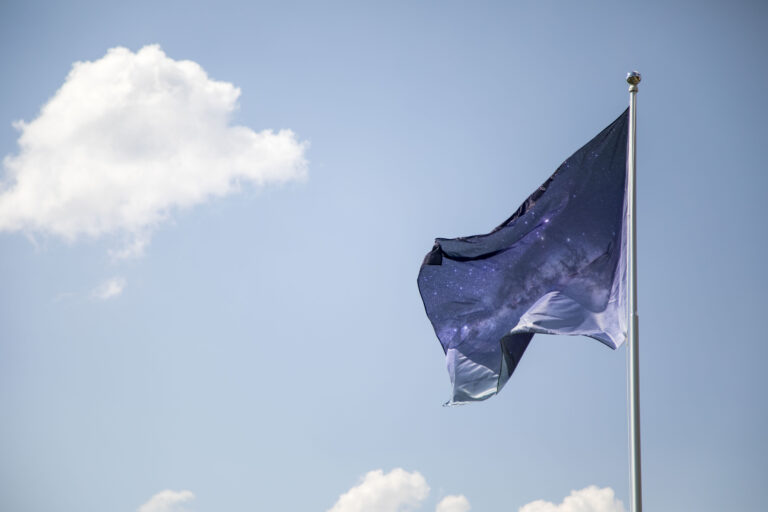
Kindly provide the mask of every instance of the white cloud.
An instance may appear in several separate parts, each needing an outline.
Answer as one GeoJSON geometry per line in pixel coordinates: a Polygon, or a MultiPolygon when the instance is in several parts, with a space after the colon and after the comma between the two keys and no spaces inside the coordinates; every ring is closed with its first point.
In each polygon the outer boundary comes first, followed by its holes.
{"type": "Polygon", "coordinates": [[[590,486],[581,490],[571,492],[569,496],[565,498],[561,504],[556,504],[542,500],[538,500],[530,503],[520,508],[518,512],[625,512],[622,502],[615,498],[615,492],[610,488],[599,488],[595,486],[590,486]]]}
{"type": "Polygon", "coordinates": [[[438,504],[436,508],[436,512],[468,512],[471,508],[469,502],[465,496],[461,495],[449,495],[442,499],[438,504]]]}
{"type": "Polygon", "coordinates": [[[137,512],[182,512],[182,505],[194,499],[194,494],[187,490],[179,491],[165,490],[156,494],[146,503],[139,507],[137,512]]]}
{"type": "MultiPolygon", "coordinates": [[[[401,512],[417,510],[428,495],[430,490],[424,477],[418,472],[410,472],[397,468],[386,474],[381,470],[371,471],[362,478],[360,483],[341,496],[333,507],[327,512],[401,512]]],[[[581,490],[573,491],[559,505],[542,500],[532,502],[519,508],[517,512],[625,512],[623,503],[615,497],[614,491],[610,488],[599,488],[595,486],[590,486],[581,490]]],[[[472,506],[464,495],[450,495],[445,497],[437,504],[435,512],[469,512],[472,506]]]]}
{"type": "Polygon", "coordinates": [[[256,132],[247,127],[229,124],[241,91],[231,83],[212,80],[196,62],[171,60],[158,46],[152,44],[134,53],[125,48],[113,48],[99,60],[75,63],[61,88],[43,107],[38,117],[31,121],[14,123],[20,133],[18,154],[3,159],[5,175],[0,186],[0,231],[51,234],[70,241],[83,237],[117,235],[125,240],[125,247],[114,252],[115,257],[140,255],[154,228],[176,209],[187,208],[237,191],[242,182],[258,186],[301,179],[306,175],[305,143],[299,142],[290,130],[256,132]]]}
{"type": "Polygon", "coordinates": [[[328,512],[401,512],[414,509],[429,495],[429,488],[423,476],[417,472],[410,473],[400,468],[396,468],[386,474],[381,470],[370,471],[363,478],[359,484],[340,496],[336,503],[328,512]]]}
{"type": "Polygon", "coordinates": [[[119,296],[123,291],[126,285],[126,280],[121,277],[113,277],[103,282],[93,290],[92,295],[101,300],[105,300],[119,296]]]}

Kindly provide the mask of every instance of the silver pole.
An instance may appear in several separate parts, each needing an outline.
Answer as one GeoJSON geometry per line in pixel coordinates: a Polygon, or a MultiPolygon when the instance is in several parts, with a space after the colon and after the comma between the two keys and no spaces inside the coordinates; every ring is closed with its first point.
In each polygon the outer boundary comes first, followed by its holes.
{"type": "Polygon", "coordinates": [[[642,512],[641,469],[639,370],[638,330],[639,322],[637,311],[637,277],[636,212],[636,96],[641,78],[640,73],[633,71],[627,75],[626,79],[629,84],[630,103],[629,110],[629,126],[627,160],[627,191],[628,203],[627,207],[628,245],[628,343],[629,365],[630,437],[630,497],[631,503],[630,512],[642,512]]]}

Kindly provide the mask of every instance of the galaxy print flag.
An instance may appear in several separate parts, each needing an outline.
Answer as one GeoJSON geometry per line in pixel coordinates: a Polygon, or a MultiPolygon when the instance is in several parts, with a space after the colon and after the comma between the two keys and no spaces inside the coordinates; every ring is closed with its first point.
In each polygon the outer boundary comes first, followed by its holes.
{"type": "Polygon", "coordinates": [[[589,336],[615,349],[626,340],[626,262],[625,195],[628,116],[626,112],[564,162],[546,182],[530,195],[511,217],[488,234],[450,239],[439,238],[425,258],[418,276],[418,285],[426,311],[446,354],[448,370],[453,388],[451,404],[488,399],[502,388],[518,364],[534,333],[589,336]]]}

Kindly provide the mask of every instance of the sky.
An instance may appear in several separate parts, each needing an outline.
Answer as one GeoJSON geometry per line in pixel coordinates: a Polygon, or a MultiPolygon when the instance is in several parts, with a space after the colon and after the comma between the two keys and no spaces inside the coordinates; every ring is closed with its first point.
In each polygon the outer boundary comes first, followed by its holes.
{"type": "Polygon", "coordinates": [[[365,512],[429,511],[626,512],[629,503],[625,348],[614,351],[587,337],[536,336],[503,392],[486,402],[443,408],[451,390],[443,355],[415,287],[418,269],[435,238],[485,233],[501,222],[569,156],[627,108],[626,72],[637,69],[644,76],[638,92],[638,241],[643,499],[648,511],[765,509],[768,449],[767,348],[758,329],[767,306],[766,239],[765,100],[768,4],[761,2],[217,2],[9,2],[0,3],[0,373],[0,510],[28,512],[202,512],[243,510],[365,512]]]}

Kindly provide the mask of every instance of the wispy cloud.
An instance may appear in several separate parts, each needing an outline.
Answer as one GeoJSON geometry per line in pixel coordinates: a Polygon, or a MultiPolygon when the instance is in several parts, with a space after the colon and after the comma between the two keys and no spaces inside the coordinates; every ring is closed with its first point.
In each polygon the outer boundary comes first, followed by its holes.
{"type": "Polygon", "coordinates": [[[0,187],[0,231],[50,234],[71,241],[83,237],[119,236],[126,243],[112,253],[116,257],[141,255],[155,227],[175,211],[236,192],[242,182],[258,186],[301,179],[306,175],[305,145],[289,130],[257,132],[248,127],[230,124],[241,90],[230,83],[211,79],[197,62],[172,60],[155,44],[134,53],[125,48],[113,48],[99,60],[75,63],[62,86],[43,107],[38,117],[28,123],[19,121],[14,124],[20,132],[18,154],[3,159],[4,177],[0,187]]]}
{"type": "Polygon", "coordinates": [[[138,508],[137,512],[182,512],[182,505],[194,499],[194,494],[187,490],[180,491],[164,490],[154,495],[149,501],[138,508]]]}
{"type": "Polygon", "coordinates": [[[126,285],[126,280],[121,277],[114,277],[104,281],[92,291],[93,298],[94,297],[101,300],[107,300],[121,295],[126,285]]]}

